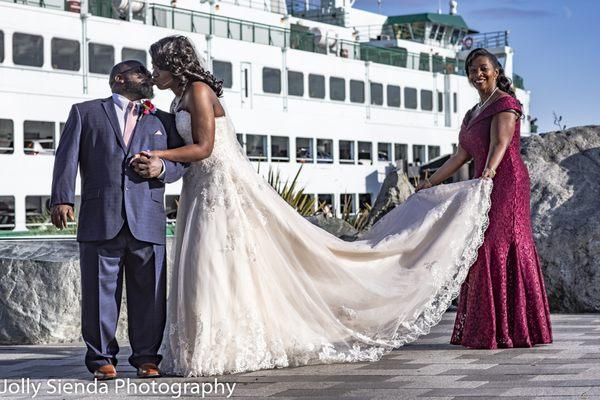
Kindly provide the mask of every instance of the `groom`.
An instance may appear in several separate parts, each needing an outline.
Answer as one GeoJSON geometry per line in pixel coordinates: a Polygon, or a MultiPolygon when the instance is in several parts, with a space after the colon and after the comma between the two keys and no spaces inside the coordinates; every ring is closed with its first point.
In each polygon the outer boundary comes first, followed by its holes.
{"type": "Polygon", "coordinates": [[[109,83],[113,94],[109,98],[93,100],[73,105],[63,131],[55,159],[51,199],[53,224],[60,229],[67,227],[67,219],[74,220],[73,210],[77,170],[79,165],[81,178],[81,201],[77,237],[79,241],[82,297],[82,334],[87,347],[85,363],[96,379],[116,379],[117,354],[119,349],[115,336],[122,294],[123,274],[126,280],[129,340],[133,351],[129,361],[137,370],[138,376],[143,378],[161,376],[158,368],[161,358],[158,352],[162,339],[165,322],[166,304],[166,273],[164,185],[178,180],[184,172],[185,165],[154,157],[140,160],[131,157],[144,150],[174,148],[184,144],[175,129],[172,115],[155,109],[149,101],[139,102],[153,97],[153,85],[150,72],[138,61],[125,61],[114,66],[110,74],[109,83]]]}

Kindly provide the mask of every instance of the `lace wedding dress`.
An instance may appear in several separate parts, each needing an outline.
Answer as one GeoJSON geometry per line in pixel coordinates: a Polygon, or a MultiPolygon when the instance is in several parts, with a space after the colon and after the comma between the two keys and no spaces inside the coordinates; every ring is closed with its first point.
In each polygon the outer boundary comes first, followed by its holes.
{"type": "MultiPolygon", "coordinates": [[[[492,185],[490,181],[474,180],[423,190],[389,213],[358,241],[344,242],[307,221],[285,202],[256,171],[237,142],[234,127],[228,117],[216,118],[215,148],[209,158],[192,164],[184,176],[178,211],[174,248],[171,256],[166,330],[161,351],[164,356],[161,368],[166,373],[187,376],[213,375],[301,365],[378,360],[382,355],[427,333],[437,323],[458,291],[476,257],[486,228],[492,185]]],[[[190,114],[180,110],[176,115],[177,128],[187,144],[192,143],[190,114]]]]}

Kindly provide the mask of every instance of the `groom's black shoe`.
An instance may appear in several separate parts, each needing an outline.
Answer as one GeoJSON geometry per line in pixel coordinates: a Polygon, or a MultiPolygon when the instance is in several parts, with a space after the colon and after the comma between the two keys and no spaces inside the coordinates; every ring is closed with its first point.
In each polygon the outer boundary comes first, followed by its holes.
{"type": "Polygon", "coordinates": [[[152,363],[145,363],[141,365],[140,365],[137,370],[137,377],[140,378],[156,378],[161,376],[161,373],[156,364],[152,363]]]}
{"type": "Polygon", "coordinates": [[[98,380],[109,380],[114,379],[117,377],[117,373],[115,367],[111,364],[106,364],[108,365],[103,365],[94,371],[94,378],[98,380]]]}

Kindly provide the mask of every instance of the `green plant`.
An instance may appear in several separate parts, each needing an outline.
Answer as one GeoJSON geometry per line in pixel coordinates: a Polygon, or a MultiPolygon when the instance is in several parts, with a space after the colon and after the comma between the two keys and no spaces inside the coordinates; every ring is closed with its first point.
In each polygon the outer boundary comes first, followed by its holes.
{"type": "MultiPolygon", "coordinates": [[[[322,204],[315,210],[317,202],[315,197],[309,195],[304,193],[305,188],[298,188],[298,179],[304,165],[301,165],[291,183],[287,180],[283,183],[281,179],[280,171],[274,172],[270,165],[269,169],[267,181],[277,192],[282,198],[302,215],[305,216],[311,216],[323,208],[324,204],[322,204]]],[[[257,170],[260,172],[260,163],[257,170]]]]}
{"type": "Polygon", "coordinates": [[[342,219],[347,222],[351,225],[357,230],[362,230],[366,225],[372,206],[367,203],[364,204],[364,208],[360,210],[355,214],[351,214],[351,204],[352,198],[346,195],[344,198],[344,203],[342,206],[342,219]]]}

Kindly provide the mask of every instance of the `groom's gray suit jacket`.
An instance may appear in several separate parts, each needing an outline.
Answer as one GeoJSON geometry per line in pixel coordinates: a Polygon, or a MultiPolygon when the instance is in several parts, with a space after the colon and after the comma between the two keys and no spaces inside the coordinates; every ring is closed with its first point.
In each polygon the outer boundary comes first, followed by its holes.
{"type": "Polygon", "coordinates": [[[114,107],[114,100],[110,97],[73,105],[61,136],[60,143],[56,152],[52,187],[51,204],[74,204],[77,169],[79,164],[81,177],[81,201],[77,237],[78,241],[95,241],[112,239],[118,234],[125,222],[136,239],[157,244],[165,244],[164,184],[176,181],[183,175],[186,165],[164,160],[165,172],[160,178],[146,179],[140,177],[128,164],[131,157],[142,150],[156,150],[179,147],[185,144],[176,131],[173,115],[159,110],[154,114],[142,115],[135,127],[129,146],[125,144],[114,107]]]}

